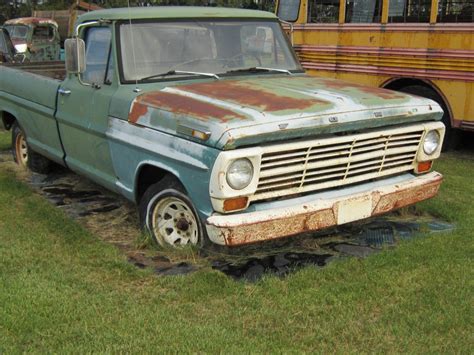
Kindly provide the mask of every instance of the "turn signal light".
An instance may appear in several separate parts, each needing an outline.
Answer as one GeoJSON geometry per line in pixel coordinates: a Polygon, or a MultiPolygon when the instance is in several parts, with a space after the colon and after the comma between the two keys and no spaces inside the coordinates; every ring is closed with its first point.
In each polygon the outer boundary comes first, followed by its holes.
{"type": "Polygon", "coordinates": [[[247,207],[248,199],[248,197],[239,197],[237,198],[229,199],[224,201],[224,211],[228,212],[243,209],[247,207]]]}
{"type": "Polygon", "coordinates": [[[427,161],[425,162],[419,162],[417,168],[417,172],[420,173],[427,172],[431,170],[432,165],[432,161],[427,161]]]}

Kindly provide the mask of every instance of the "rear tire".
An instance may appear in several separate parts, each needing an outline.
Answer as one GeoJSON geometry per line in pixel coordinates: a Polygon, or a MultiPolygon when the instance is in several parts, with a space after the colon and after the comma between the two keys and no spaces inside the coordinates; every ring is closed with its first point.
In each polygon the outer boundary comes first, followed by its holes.
{"type": "Polygon", "coordinates": [[[51,161],[30,149],[28,145],[26,135],[22,129],[16,121],[12,124],[12,152],[14,161],[23,168],[29,168],[31,171],[42,174],[45,174],[49,172],[51,167],[51,161]]]}
{"type": "Polygon", "coordinates": [[[184,189],[177,179],[167,174],[161,181],[148,187],[139,203],[139,209],[140,221],[142,228],[150,233],[154,241],[163,247],[182,247],[186,245],[196,246],[200,248],[204,247],[207,243],[207,237],[204,230],[203,225],[195,208],[192,202],[186,194],[184,189]]]}
{"type": "Polygon", "coordinates": [[[29,153],[28,144],[27,146],[26,137],[23,131],[15,121],[12,127],[12,153],[14,161],[21,167],[25,169],[28,167],[29,153]]]}
{"type": "Polygon", "coordinates": [[[445,151],[456,149],[458,145],[459,141],[459,132],[455,129],[452,128],[450,119],[449,112],[444,102],[435,91],[427,87],[420,85],[411,85],[399,89],[398,91],[419,96],[430,99],[436,102],[440,105],[444,112],[442,120],[446,127],[446,131],[443,144],[442,150],[445,151]]]}

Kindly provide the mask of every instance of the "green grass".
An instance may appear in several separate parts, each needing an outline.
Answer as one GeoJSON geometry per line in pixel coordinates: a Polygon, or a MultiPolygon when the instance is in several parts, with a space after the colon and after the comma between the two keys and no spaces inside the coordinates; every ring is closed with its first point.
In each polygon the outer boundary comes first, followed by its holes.
{"type": "MultiPolygon", "coordinates": [[[[404,242],[394,250],[387,250],[363,260],[354,258],[332,263],[323,269],[305,268],[283,279],[268,277],[255,284],[235,282],[218,272],[206,269],[185,277],[156,277],[149,271],[137,269],[128,263],[118,250],[95,237],[16,179],[14,173],[2,167],[0,174],[0,353],[25,352],[147,351],[242,352],[286,352],[290,351],[345,352],[432,352],[471,353],[474,345],[473,312],[473,249],[474,211],[472,205],[474,160],[450,155],[440,160],[436,168],[445,174],[446,180],[438,198],[421,204],[421,210],[438,215],[457,224],[457,229],[454,233],[436,234],[404,242]]],[[[7,139],[0,133],[0,145],[7,139]]]]}
{"type": "Polygon", "coordinates": [[[2,151],[10,148],[11,144],[11,132],[8,132],[1,129],[3,128],[0,128],[0,151],[2,151]]]}

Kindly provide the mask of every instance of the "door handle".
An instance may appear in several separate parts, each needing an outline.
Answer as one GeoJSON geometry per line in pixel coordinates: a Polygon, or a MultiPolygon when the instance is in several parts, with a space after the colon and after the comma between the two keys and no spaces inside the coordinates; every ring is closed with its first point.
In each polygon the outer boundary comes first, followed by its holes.
{"type": "Polygon", "coordinates": [[[58,93],[63,96],[69,96],[71,94],[71,90],[60,88],[59,87],[58,93]]]}

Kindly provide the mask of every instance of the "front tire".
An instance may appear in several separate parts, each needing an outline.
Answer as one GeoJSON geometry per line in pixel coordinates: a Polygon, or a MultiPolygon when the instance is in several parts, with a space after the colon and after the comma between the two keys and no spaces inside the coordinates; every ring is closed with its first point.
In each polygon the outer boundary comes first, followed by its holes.
{"type": "Polygon", "coordinates": [[[174,177],[167,176],[160,181],[150,186],[144,194],[139,204],[140,221],[143,229],[149,231],[155,242],[164,247],[181,247],[188,245],[200,247],[204,247],[205,235],[202,223],[199,218],[197,212],[188,196],[186,195],[182,186],[174,177]]]}

